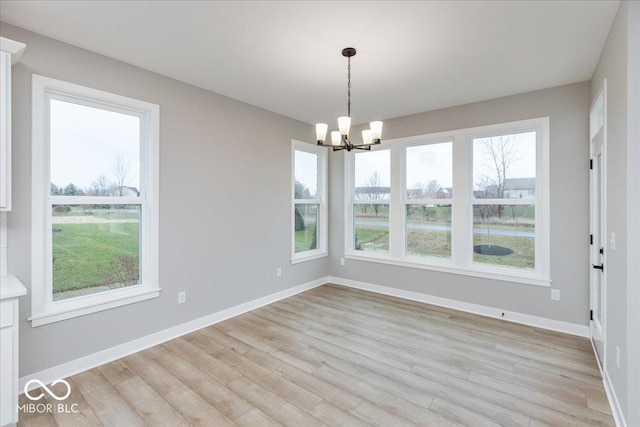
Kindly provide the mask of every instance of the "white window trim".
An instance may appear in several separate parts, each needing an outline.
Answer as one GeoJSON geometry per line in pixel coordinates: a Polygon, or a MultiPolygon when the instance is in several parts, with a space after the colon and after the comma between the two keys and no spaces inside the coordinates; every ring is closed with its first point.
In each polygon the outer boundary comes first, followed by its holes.
{"type": "MultiPolygon", "coordinates": [[[[33,327],[84,315],[158,297],[160,292],[158,275],[159,195],[159,106],[149,103],[33,74],[32,79],[32,237],[31,242],[32,258],[32,307],[30,320],[33,327]],[[53,301],[51,271],[51,239],[50,160],[48,131],[49,125],[49,101],[51,97],[58,99],[68,98],[79,104],[93,106],[136,115],[141,118],[141,145],[140,198],[109,197],[109,202],[141,204],[141,255],[142,281],[140,285],[117,289],[60,301],[53,301]]],[[[56,202],[89,202],[93,200],[104,203],[105,197],[96,198],[87,196],[70,198],[58,197],[56,202]]]]}
{"type": "Polygon", "coordinates": [[[291,158],[290,196],[291,202],[290,212],[291,216],[290,230],[291,236],[291,264],[295,264],[328,256],[328,221],[327,190],[328,168],[327,159],[328,157],[326,148],[292,139],[291,158]],[[320,206],[318,212],[319,218],[318,222],[320,230],[318,234],[318,249],[296,253],[295,250],[295,204],[316,204],[320,206]],[[318,179],[317,198],[312,200],[295,200],[295,151],[303,151],[318,155],[318,179]]]}
{"type": "MultiPolygon", "coordinates": [[[[345,258],[363,261],[402,266],[546,287],[551,286],[550,269],[550,240],[549,117],[532,119],[387,140],[384,145],[372,148],[377,150],[390,149],[391,187],[391,199],[381,202],[390,204],[390,231],[389,254],[371,253],[355,250],[353,244],[353,220],[355,155],[346,156],[345,165],[345,258]],[[535,199],[509,199],[506,204],[527,204],[536,206],[536,236],[535,249],[536,265],[534,270],[521,270],[504,267],[473,263],[471,251],[473,246],[472,223],[471,219],[473,202],[472,139],[481,136],[531,131],[537,131],[536,194],[535,199]],[[453,141],[453,199],[449,202],[452,206],[452,259],[447,259],[411,257],[405,254],[404,203],[412,203],[414,199],[406,199],[404,192],[406,147],[453,141]]],[[[506,203],[502,200],[489,201],[482,198],[483,202],[506,203]]]]}

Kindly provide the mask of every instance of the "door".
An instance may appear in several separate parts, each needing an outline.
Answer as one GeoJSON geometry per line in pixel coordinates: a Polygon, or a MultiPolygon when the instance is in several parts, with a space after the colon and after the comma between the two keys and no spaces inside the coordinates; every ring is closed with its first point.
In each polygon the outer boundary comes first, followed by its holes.
{"type": "Polygon", "coordinates": [[[606,238],[605,224],[606,206],[606,188],[605,184],[606,174],[605,150],[606,142],[606,80],[601,92],[592,107],[590,116],[591,152],[590,191],[591,207],[590,211],[591,223],[590,250],[590,334],[601,371],[604,367],[605,359],[605,345],[606,333],[605,329],[606,315],[606,278],[605,274],[606,238]]]}
{"type": "Polygon", "coordinates": [[[592,228],[591,263],[591,335],[598,358],[601,364],[604,362],[604,267],[604,258],[605,244],[603,216],[604,206],[603,200],[604,186],[603,129],[592,140],[591,194],[592,198],[592,228]]]}

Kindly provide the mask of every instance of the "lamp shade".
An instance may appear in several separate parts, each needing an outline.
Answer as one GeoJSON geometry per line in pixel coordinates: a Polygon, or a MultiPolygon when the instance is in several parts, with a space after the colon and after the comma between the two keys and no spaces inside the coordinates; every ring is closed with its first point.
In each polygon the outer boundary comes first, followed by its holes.
{"type": "Polygon", "coordinates": [[[341,136],[339,131],[332,131],[331,133],[332,145],[335,146],[339,146],[341,143],[341,136]]]}
{"type": "Polygon", "coordinates": [[[328,125],[325,123],[317,123],[316,126],[316,131],[317,141],[319,142],[323,142],[325,141],[328,128],[328,125]]]}
{"type": "Polygon", "coordinates": [[[366,145],[370,145],[373,143],[372,136],[372,131],[370,130],[363,130],[362,132],[362,136],[363,144],[366,145]]]}
{"type": "Polygon", "coordinates": [[[370,122],[370,127],[372,135],[372,139],[375,140],[380,140],[381,138],[383,123],[382,121],[374,121],[370,122]]]}
{"type": "Polygon", "coordinates": [[[348,136],[350,128],[351,118],[347,116],[343,116],[338,118],[338,123],[339,131],[341,135],[348,136]]]}

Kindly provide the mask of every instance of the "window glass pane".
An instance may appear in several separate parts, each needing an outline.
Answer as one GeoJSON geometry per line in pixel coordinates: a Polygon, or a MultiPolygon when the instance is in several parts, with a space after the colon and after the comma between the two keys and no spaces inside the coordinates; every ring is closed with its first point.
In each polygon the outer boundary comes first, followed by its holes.
{"type": "Polygon", "coordinates": [[[354,228],[355,234],[354,239],[354,246],[355,250],[385,253],[389,252],[389,204],[362,204],[360,203],[353,206],[354,212],[354,228]]]}
{"type": "Polygon", "coordinates": [[[410,199],[451,199],[453,194],[452,165],[452,142],[442,143],[407,147],[406,150],[406,196],[410,199]]]}
{"type": "Polygon", "coordinates": [[[388,200],[390,197],[390,150],[379,150],[357,153],[355,155],[355,200],[388,200]]]}
{"type": "Polygon", "coordinates": [[[451,206],[427,205],[406,205],[406,253],[410,256],[426,257],[451,258],[451,206]]]}
{"type": "Polygon", "coordinates": [[[296,204],[294,212],[295,232],[295,253],[318,249],[319,204],[296,204]]]}
{"type": "Polygon", "coordinates": [[[474,215],[473,222],[474,234],[473,259],[475,263],[489,264],[522,269],[535,269],[535,205],[474,205],[473,210],[474,215]]]}
{"type": "Polygon", "coordinates": [[[526,132],[528,133],[510,134],[492,137],[473,139],[473,165],[474,197],[478,199],[483,198],[501,198],[512,199],[517,198],[524,199],[535,198],[536,156],[536,132],[526,132]]]}
{"type": "Polygon", "coordinates": [[[140,185],[140,117],[52,99],[50,105],[51,195],[81,195],[139,197],[140,185]]]}
{"type": "Polygon", "coordinates": [[[318,195],[318,190],[317,186],[318,178],[318,154],[295,150],[295,155],[294,161],[295,169],[295,199],[317,199],[318,195]]]}
{"type": "Polygon", "coordinates": [[[53,257],[53,301],[93,294],[118,288],[140,284],[140,225],[141,205],[53,205],[52,227],[53,257]]]}

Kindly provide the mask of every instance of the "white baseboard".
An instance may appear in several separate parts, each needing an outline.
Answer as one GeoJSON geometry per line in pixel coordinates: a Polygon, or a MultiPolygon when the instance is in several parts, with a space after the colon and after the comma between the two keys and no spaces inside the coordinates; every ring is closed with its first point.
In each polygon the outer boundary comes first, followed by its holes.
{"type": "Polygon", "coordinates": [[[603,378],[603,382],[605,390],[612,412],[613,416],[616,426],[621,427],[628,427],[622,411],[614,389],[612,385],[606,369],[605,367],[603,378]]]}
{"type": "Polygon", "coordinates": [[[581,325],[567,322],[549,319],[531,315],[486,306],[449,299],[416,292],[410,291],[337,277],[329,276],[329,282],[345,286],[369,291],[377,293],[401,298],[435,305],[454,309],[480,315],[549,330],[556,331],[578,336],[585,337],[589,337],[589,327],[585,325],[581,325]]]}
{"type": "MultiPolygon", "coordinates": [[[[319,279],[259,298],[191,321],[116,346],[51,368],[28,375],[19,379],[19,391],[23,393],[25,384],[31,380],[38,380],[45,384],[49,384],[55,380],[65,378],[143,350],[197,330],[217,323],[294,295],[322,285],[328,283],[328,278],[324,277],[319,279]]],[[[30,388],[37,388],[38,384],[33,383],[30,388]]]]}

